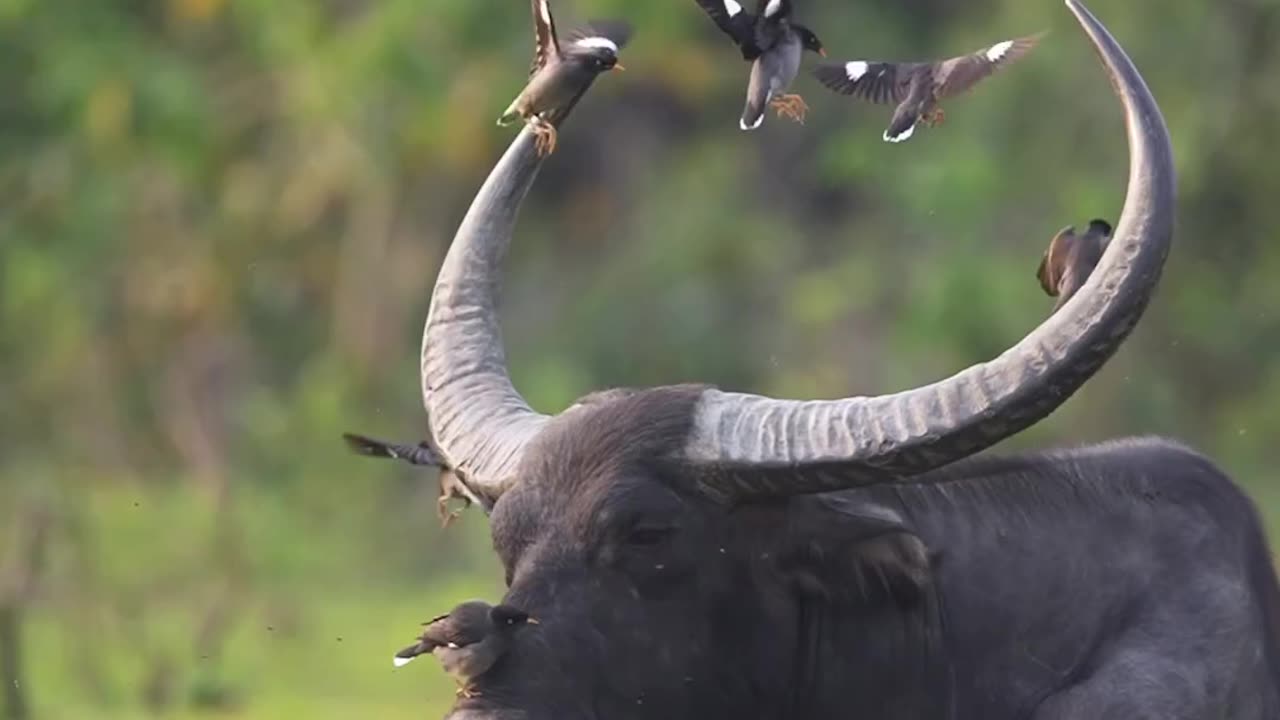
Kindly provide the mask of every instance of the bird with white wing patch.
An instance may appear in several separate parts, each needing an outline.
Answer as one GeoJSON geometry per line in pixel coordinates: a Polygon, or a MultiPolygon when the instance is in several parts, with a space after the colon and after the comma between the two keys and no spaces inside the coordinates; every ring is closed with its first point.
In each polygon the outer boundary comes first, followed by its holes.
{"type": "Polygon", "coordinates": [[[791,21],[792,7],[791,0],[758,0],[756,14],[747,13],[737,0],[695,0],[724,33],[728,35],[739,48],[744,60],[753,61],[746,101],[739,125],[743,131],[754,130],[762,124],[766,106],[772,105],[780,116],[785,115],[802,124],[809,107],[800,95],[785,92],[799,72],[803,51],[809,50],[825,57],[826,53],[816,34],[802,25],[791,21]]]}
{"type": "Polygon", "coordinates": [[[887,142],[899,143],[910,138],[921,121],[931,126],[940,125],[946,116],[938,105],[941,100],[965,92],[997,70],[1023,57],[1037,44],[1045,33],[1034,35],[1002,41],[968,54],[936,62],[883,62],[859,60],[821,65],[814,70],[815,77],[826,87],[841,94],[855,96],[876,104],[896,103],[894,114],[882,137],[887,142]]]}
{"type": "Polygon", "coordinates": [[[620,71],[624,69],[618,61],[618,54],[632,34],[631,26],[623,21],[610,20],[593,22],[572,34],[569,43],[561,46],[550,7],[550,0],[532,0],[535,35],[535,54],[528,83],[498,120],[498,125],[506,126],[522,118],[533,127],[538,136],[537,148],[540,155],[546,155],[555,150],[557,139],[557,125],[578,101],[599,74],[606,71],[620,71]]]}

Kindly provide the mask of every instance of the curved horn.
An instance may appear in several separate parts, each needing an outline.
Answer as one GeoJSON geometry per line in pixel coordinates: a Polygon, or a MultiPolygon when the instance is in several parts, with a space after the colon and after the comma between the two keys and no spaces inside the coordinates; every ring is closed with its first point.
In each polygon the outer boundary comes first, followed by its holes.
{"type": "Polygon", "coordinates": [[[501,267],[507,251],[518,211],[542,163],[535,152],[534,134],[527,126],[516,138],[482,186],[457,231],[437,279],[423,335],[421,358],[421,383],[432,439],[447,466],[475,492],[496,500],[511,481],[525,444],[538,432],[548,418],[532,410],[509,379],[497,314],[501,267]]]}
{"type": "Polygon", "coordinates": [[[684,458],[702,471],[695,474],[703,489],[719,497],[742,499],[828,491],[900,479],[968,456],[1026,428],[1050,414],[1078,389],[1114,352],[1139,320],[1156,286],[1172,239],[1175,186],[1174,168],[1168,132],[1156,102],[1124,51],[1100,22],[1076,0],[1065,0],[1098,52],[1125,111],[1131,160],[1126,201],[1113,239],[1086,283],[1062,308],[1004,354],[934,384],[886,396],[820,401],[777,400],[753,395],[709,391],[701,397],[684,458]]]}

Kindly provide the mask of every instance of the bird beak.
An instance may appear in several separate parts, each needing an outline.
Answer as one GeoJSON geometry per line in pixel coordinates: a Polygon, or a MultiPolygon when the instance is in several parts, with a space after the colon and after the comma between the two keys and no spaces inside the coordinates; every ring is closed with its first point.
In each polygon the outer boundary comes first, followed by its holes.
{"type": "Polygon", "coordinates": [[[536,625],[541,623],[536,619],[531,617],[526,620],[527,624],[529,624],[536,625]]]}
{"type": "Polygon", "coordinates": [[[614,72],[621,72],[625,71],[625,67],[619,63],[615,63],[611,70],[614,72]]]}
{"type": "Polygon", "coordinates": [[[819,48],[818,51],[821,57],[827,57],[827,53],[824,48],[819,48]]]}

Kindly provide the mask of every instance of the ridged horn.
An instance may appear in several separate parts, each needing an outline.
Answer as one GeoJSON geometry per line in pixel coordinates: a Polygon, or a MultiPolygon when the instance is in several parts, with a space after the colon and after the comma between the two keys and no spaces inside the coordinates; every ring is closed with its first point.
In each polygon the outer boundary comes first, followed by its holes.
{"type": "Polygon", "coordinates": [[[1168,132],[1154,97],[1122,48],[1091,12],[1075,0],[1065,0],[1099,55],[1125,112],[1130,160],[1127,194],[1117,229],[1097,267],[1075,296],[1016,345],[998,357],[930,385],[890,395],[823,401],[798,401],[710,390],[701,397],[683,459],[693,464],[698,484],[710,494],[737,500],[829,491],[902,479],[964,458],[1028,427],[1052,413],[1104,364],[1136,325],[1156,287],[1173,237],[1175,174],[1168,132]]]}
{"type": "Polygon", "coordinates": [[[432,439],[444,462],[472,491],[495,500],[514,480],[514,474],[525,445],[537,434],[548,418],[532,410],[513,385],[508,373],[497,311],[501,287],[501,272],[519,209],[542,163],[535,151],[534,134],[527,126],[515,139],[482,186],[459,227],[438,276],[423,334],[421,357],[421,383],[432,439]]]}

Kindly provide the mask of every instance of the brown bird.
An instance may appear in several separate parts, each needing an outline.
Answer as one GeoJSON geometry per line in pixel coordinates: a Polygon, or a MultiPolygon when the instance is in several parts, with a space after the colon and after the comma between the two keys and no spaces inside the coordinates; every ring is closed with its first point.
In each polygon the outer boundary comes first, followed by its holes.
{"type": "Polygon", "coordinates": [[[507,650],[516,629],[525,624],[539,624],[525,612],[506,605],[492,606],[484,601],[469,601],[456,606],[451,612],[424,623],[425,629],[416,643],[397,652],[393,660],[395,667],[402,667],[422,654],[431,653],[440,661],[445,671],[452,675],[459,686],[457,694],[466,697],[478,695],[470,686],[472,680],[488,671],[507,650]]]}
{"type": "Polygon", "coordinates": [[[897,143],[909,139],[921,120],[934,127],[945,119],[945,113],[938,106],[941,100],[964,92],[999,69],[1026,55],[1045,33],[1001,42],[969,54],[932,63],[902,62],[884,62],[857,60],[836,64],[822,64],[813,71],[815,77],[829,89],[842,94],[857,96],[876,104],[897,103],[894,114],[883,135],[884,141],[897,143]]]}
{"type": "Polygon", "coordinates": [[[526,86],[497,121],[498,126],[506,126],[521,118],[532,126],[537,134],[537,151],[544,156],[555,150],[557,139],[556,125],[578,101],[601,72],[624,70],[618,62],[618,53],[632,34],[629,23],[608,20],[591,23],[589,27],[574,31],[567,46],[561,47],[550,7],[550,0],[532,0],[535,35],[535,55],[530,71],[530,78],[526,86]]]}
{"type": "Polygon", "coordinates": [[[1077,235],[1073,225],[1060,230],[1051,241],[1037,270],[1036,276],[1047,295],[1058,298],[1052,310],[1056,313],[1084,283],[1100,259],[1112,234],[1112,226],[1105,220],[1095,219],[1090,221],[1088,230],[1082,235],[1077,235]]]}

